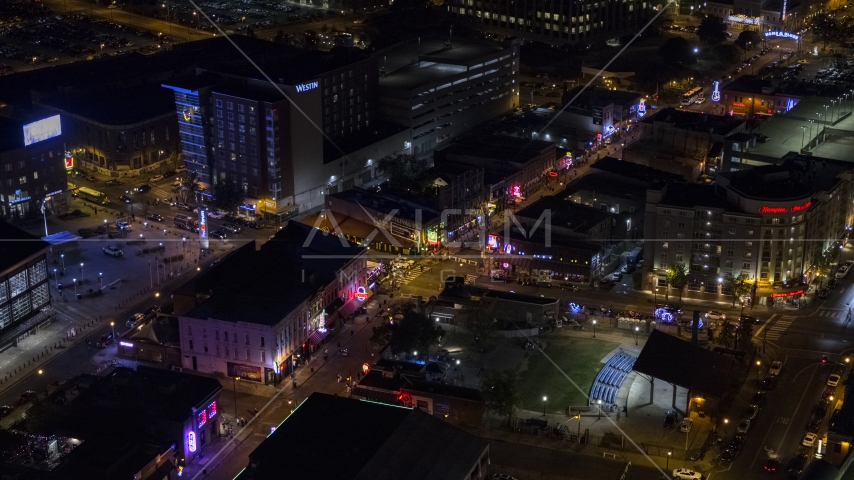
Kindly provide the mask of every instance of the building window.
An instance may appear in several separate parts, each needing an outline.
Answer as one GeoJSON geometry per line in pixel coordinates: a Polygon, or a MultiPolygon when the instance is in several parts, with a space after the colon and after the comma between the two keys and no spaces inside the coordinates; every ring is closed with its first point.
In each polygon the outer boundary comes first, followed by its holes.
{"type": "Polygon", "coordinates": [[[250,358],[250,350],[247,348],[245,351],[245,360],[247,360],[247,362],[250,358]]]}
{"type": "Polygon", "coordinates": [[[224,341],[227,342],[228,342],[229,338],[228,330],[223,332],[224,337],[224,341]]]}
{"type": "Polygon", "coordinates": [[[216,107],[217,107],[221,108],[222,106],[222,101],[221,99],[217,99],[216,102],[216,107]]]}
{"type": "Polygon", "coordinates": [[[188,335],[191,336],[193,335],[193,332],[192,325],[188,325],[187,331],[188,329],[188,335]]]}
{"type": "Polygon", "coordinates": [[[265,338],[266,337],[262,336],[260,338],[260,346],[263,348],[265,348],[265,338]]]}
{"type": "Polygon", "coordinates": [[[27,178],[26,180],[26,176],[20,176],[19,179],[19,184],[26,184],[27,178]]]}
{"type": "Polygon", "coordinates": [[[261,363],[265,363],[266,361],[266,355],[264,350],[262,350],[260,351],[261,363]]]}
{"type": "Polygon", "coordinates": [[[219,344],[216,344],[215,346],[215,350],[216,356],[220,356],[220,348],[219,344]]]}
{"type": "Polygon", "coordinates": [[[238,112],[244,112],[244,105],[240,104],[238,104],[238,112]]]}
{"type": "Polygon", "coordinates": [[[751,266],[751,263],[747,262],[744,262],[742,268],[745,270],[750,270],[751,266]]]}
{"type": "Polygon", "coordinates": [[[220,339],[219,331],[217,328],[215,331],[215,340],[219,341],[220,339]]]}
{"type": "Polygon", "coordinates": [[[231,101],[227,102],[227,106],[228,110],[233,110],[233,102],[229,102],[231,101]]]}
{"type": "Polygon", "coordinates": [[[215,115],[219,118],[222,118],[223,117],[222,110],[217,110],[217,115],[215,115]]]}
{"type": "Polygon", "coordinates": [[[250,339],[248,334],[245,334],[245,343],[246,345],[250,345],[250,339]]]}
{"type": "Polygon", "coordinates": [[[230,355],[230,348],[226,345],[224,349],[224,355],[227,359],[230,355]]]}
{"type": "Polygon", "coordinates": [[[193,341],[191,338],[188,343],[189,345],[189,350],[194,350],[193,341]]]}
{"type": "Polygon", "coordinates": [[[203,345],[204,353],[208,353],[208,347],[207,343],[204,343],[203,345]]]}

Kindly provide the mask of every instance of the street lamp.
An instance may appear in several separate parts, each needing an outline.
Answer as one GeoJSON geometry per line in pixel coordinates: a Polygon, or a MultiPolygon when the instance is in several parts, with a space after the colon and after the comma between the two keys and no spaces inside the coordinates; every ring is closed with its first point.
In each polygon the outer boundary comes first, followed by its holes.
{"type": "Polygon", "coordinates": [[[102,279],[103,273],[101,272],[99,272],[99,287],[103,288],[102,279]]]}
{"type": "Polygon", "coordinates": [[[75,291],[75,298],[77,295],[77,279],[75,278],[73,278],[73,280],[75,291]]]}
{"type": "Polygon", "coordinates": [[[598,418],[601,419],[601,409],[602,401],[600,398],[598,401],[597,399],[598,409],[598,418]]]}
{"type": "Polygon", "coordinates": [[[63,273],[65,272],[64,259],[64,253],[62,254],[60,254],[61,260],[61,265],[63,273]]]}
{"type": "Polygon", "coordinates": [[[636,345],[638,345],[638,344],[639,327],[635,326],[634,330],[635,332],[636,345]]]}
{"type": "Polygon", "coordinates": [[[724,430],[723,428],[724,434],[724,438],[726,438],[726,425],[728,425],[728,419],[726,418],[723,419],[724,425],[724,430]]]}
{"type": "Polygon", "coordinates": [[[233,377],[233,388],[235,416],[235,422],[238,417],[237,397],[236,394],[236,381],[241,379],[240,378],[239,376],[235,376],[237,377],[233,377]]]}
{"type": "Polygon", "coordinates": [[[83,277],[83,268],[84,264],[82,261],[80,264],[80,268],[81,280],[83,277]]]}
{"type": "Polygon", "coordinates": [[[166,4],[165,3],[161,6],[167,9],[167,18],[166,20],[169,25],[170,30],[169,32],[171,37],[172,33],[172,25],[169,20],[170,16],[170,7],[166,4]]]}
{"type": "Polygon", "coordinates": [[[110,324],[112,332],[112,337],[114,342],[116,339],[115,333],[115,329],[114,327],[115,323],[112,321],[111,320],[110,324]]]}
{"type": "Polygon", "coordinates": [[[669,470],[669,460],[672,454],[672,451],[668,451],[667,454],[666,470],[669,470]]]}
{"type": "Polygon", "coordinates": [[[762,361],[758,360],[756,362],[757,369],[756,373],[757,383],[759,380],[760,368],[761,362],[762,361]]]}
{"type": "Polygon", "coordinates": [[[596,338],[596,323],[597,323],[596,319],[594,319],[592,320],[593,328],[593,338],[596,338]]]}
{"type": "Polygon", "coordinates": [[[547,397],[545,396],[543,396],[543,416],[547,415],[546,414],[546,405],[547,397]]]}
{"type": "Polygon", "coordinates": [[[802,145],[801,149],[803,152],[804,144],[804,135],[806,128],[805,126],[801,126],[802,132],[802,145]]]}

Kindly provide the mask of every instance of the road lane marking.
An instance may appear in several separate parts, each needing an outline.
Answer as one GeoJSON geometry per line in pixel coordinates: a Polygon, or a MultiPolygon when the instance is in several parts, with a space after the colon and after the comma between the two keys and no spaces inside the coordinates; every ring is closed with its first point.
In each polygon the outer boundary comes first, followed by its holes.
{"type": "Polygon", "coordinates": [[[772,320],[777,316],[777,314],[773,314],[768,319],[756,332],[753,337],[758,337],[759,334],[765,329],[767,325],[769,325],[772,320]]]}
{"type": "MultiPolygon", "coordinates": [[[[805,388],[794,411],[792,414],[793,418],[797,414],[806,395],[810,390],[809,388],[805,388]]],[[[785,431],[776,449],[779,452],[791,426],[792,426],[793,422],[790,422],[787,426],[785,431]]],[[[813,371],[809,379],[805,385],[809,386],[818,369],[816,364],[805,368],[813,368],[813,371]]],[[[793,380],[795,380],[801,372],[799,372],[793,380]]],[[[788,364],[788,355],[785,360],[788,364]]]]}

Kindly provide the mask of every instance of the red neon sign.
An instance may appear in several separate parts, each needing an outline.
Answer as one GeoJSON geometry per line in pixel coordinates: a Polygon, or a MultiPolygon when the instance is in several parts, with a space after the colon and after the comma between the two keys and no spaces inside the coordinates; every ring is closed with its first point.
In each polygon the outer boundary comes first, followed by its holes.
{"type": "Polygon", "coordinates": [[[365,301],[368,297],[366,289],[364,286],[359,286],[355,294],[355,297],[360,301],[365,301]]]}
{"type": "Polygon", "coordinates": [[[733,102],[733,106],[738,107],[745,107],[745,104],[740,102],[733,102]]]}
{"type": "Polygon", "coordinates": [[[774,293],[770,294],[771,299],[772,298],[776,298],[789,297],[801,295],[804,293],[804,289],[800,289],[792,292],[782,293],[774,293]]]}
{"type": "Polygon", "coordinates": [[[791,207],[775,207],[763,206],[759,209],[759,213],[782,213],[797,212],[802,211],[808,209],[811,205],[811,201],[808,201],[803,204],[799,205],[795,205],[791,207]]]}
{"type": "Polygon", "coordinates": [[[550,178],[551,177],[556,177],[558,176],[557,172],[551,171],[549,173],[550,178]]]}

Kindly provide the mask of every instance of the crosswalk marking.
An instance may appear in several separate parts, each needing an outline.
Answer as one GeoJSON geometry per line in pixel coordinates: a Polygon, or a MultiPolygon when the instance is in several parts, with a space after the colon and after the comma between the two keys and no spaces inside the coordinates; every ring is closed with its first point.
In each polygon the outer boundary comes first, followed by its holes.
{"type": "Polygon", "coordinates": [[[409,283],[419,276],[423,273],[419,269],[413,268],[410,269],[405,271],[402,275],[402,280],[400,281],[401,285],[405,285],[409,283]]]}
{"type": "Polygon", "coordinates": [[[818,312],[817,316],[828,318],[842,318],[847,316],[848,314],[846,310],[830,309],[822,309],[818,312]]]}
{"type": "Polygon", "coordinates": [[[765,338],[769,340],[778,340],[785,332],[797,317],[791,316],[781,316],[781,318],[774,323],[775,324],[768,329],[765,334],[765,338]]]}

